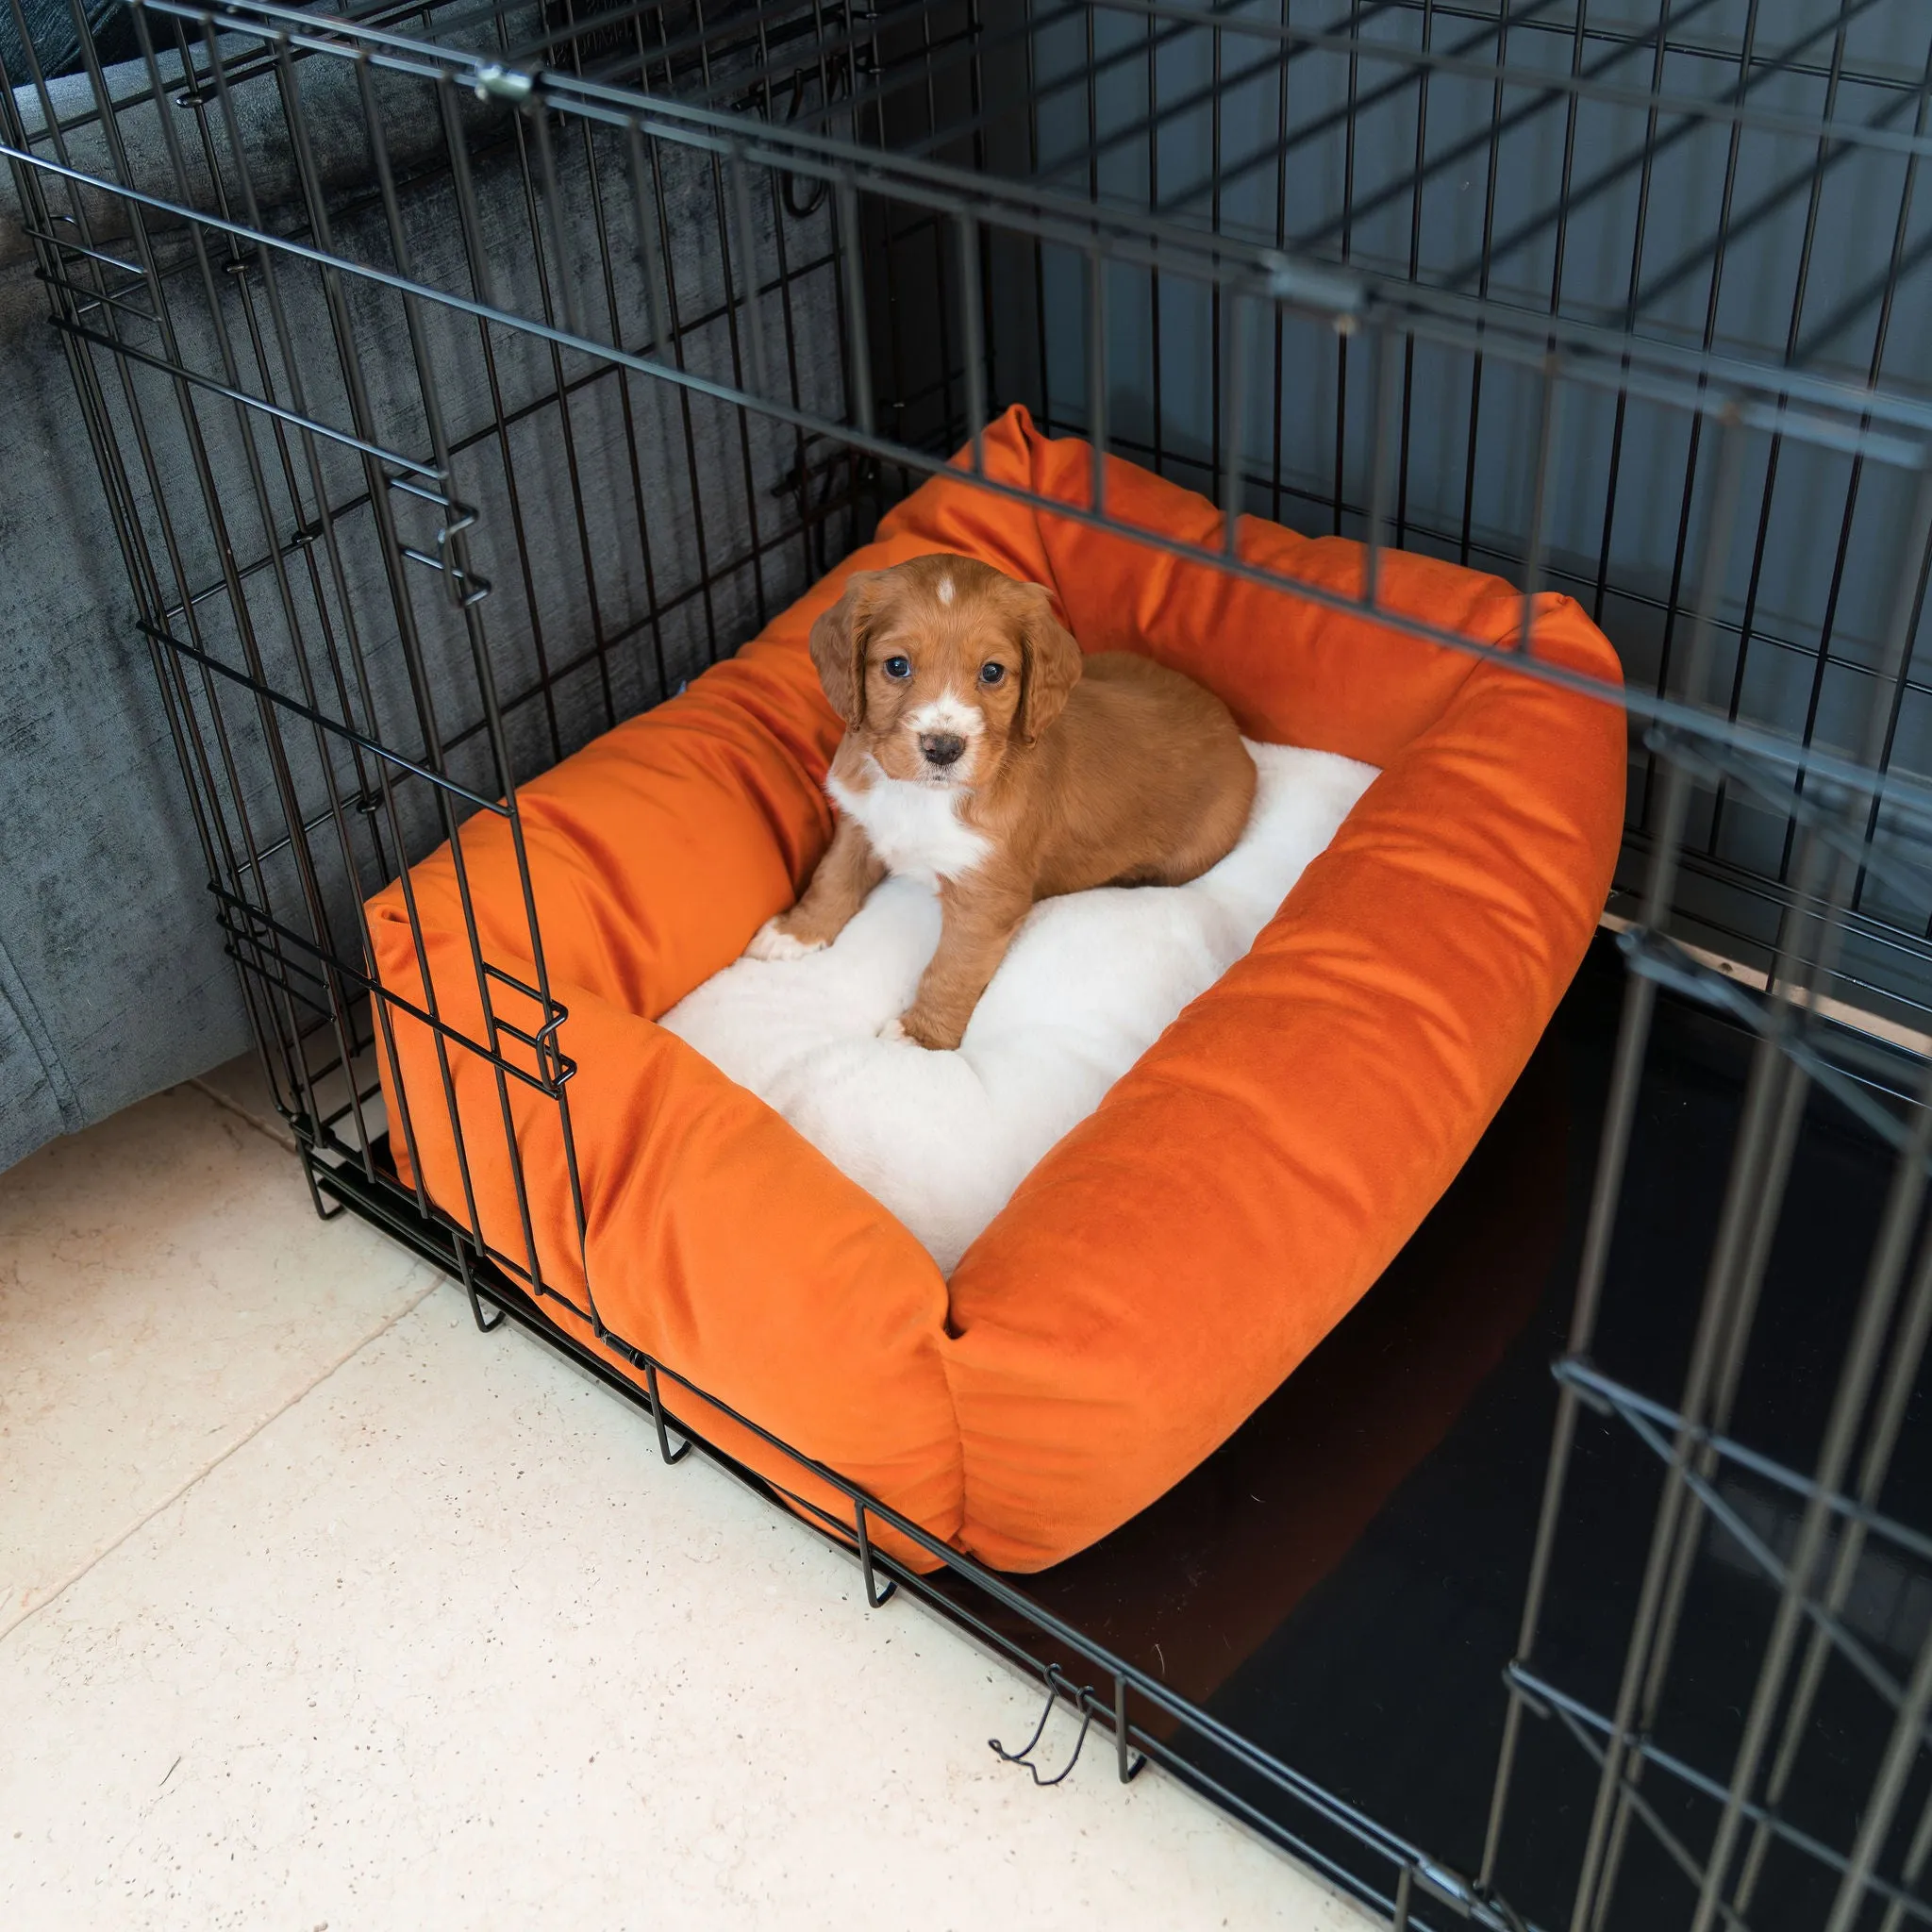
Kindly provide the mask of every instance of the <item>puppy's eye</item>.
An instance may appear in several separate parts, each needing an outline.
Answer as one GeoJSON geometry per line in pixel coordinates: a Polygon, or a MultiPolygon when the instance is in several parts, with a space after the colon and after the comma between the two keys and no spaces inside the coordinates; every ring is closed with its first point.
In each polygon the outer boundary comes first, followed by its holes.
{"type": "Polygon", "coordinates": [[[882,667],[887,676],[896,681],[902,681],[910,675],[911,670],[909,659],[903,656],[896,655],[886,658],[882,667]]]}
{"type": "Polygon", "coordinates": [[[1007,674],[1005,666],[997,661],[988,661],[980,668],[979,680],[982,685],[992,687],[1002,683],[1007,674]]]}

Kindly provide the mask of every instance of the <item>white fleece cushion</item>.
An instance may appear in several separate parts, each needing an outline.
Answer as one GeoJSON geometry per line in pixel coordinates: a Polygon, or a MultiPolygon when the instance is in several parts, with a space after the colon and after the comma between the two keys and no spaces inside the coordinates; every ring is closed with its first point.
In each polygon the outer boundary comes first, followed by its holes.
{"type": "Polygon", "coordinates": [[[958,1050],[940,1054],[877,1035],[910,1004],[941,931],[936,892],[896,876],[882,882],[833,946],[792,961],[737,960],[664,1014],[662,1024],[770,1106],[909,1228],[947,1274],[1041,1156],[1084,1117],[1185,1007],[1241,956],[1378,773],[1374,768],[1330,754],[1250,742],[1259,779],[1250,822],[1233,852],[1197,881],[1176,888],[1105,888],[1044,901],[1033,908],[972,1017],[958,1050]]]}

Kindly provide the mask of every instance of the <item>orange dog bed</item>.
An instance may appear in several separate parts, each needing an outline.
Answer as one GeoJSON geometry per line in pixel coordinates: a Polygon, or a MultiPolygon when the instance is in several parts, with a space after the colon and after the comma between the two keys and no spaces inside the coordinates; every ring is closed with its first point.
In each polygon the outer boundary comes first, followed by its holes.
{"type": "MultiPolygon", "coordinates": [[[[402,1170],[492,1247],[642,1351],[963,1552],[1004,1570],[1041,1569],[1094,1541],[1171,1487],[1275,1389],[1374,1280],[1457,1171],[1517,1075],[1581,958],[1605,898],[1621,833],[1626,739],[1619,707],[941,476],[888,515],[877,536],[729,660],[518,791],[521,829],[553,998],[581,1198],[582,1241],[558,1104],[450,1040],[446,1077],[464,1128],[460,1157],[432,1029],[391,1006],[395,1065],[383,1070],[402,1170]],[[847,575],[936,549],[965,553],[1048,587],[1083,650],[1141,650],[1216,689],[1249,736],[1338,752],[1384,771],[1250,950],[1035,1168],[946,1282],[908,1232],[758,1100],[654,1023],[800,891],[832,830],[821,782],[841,729],[813,676],[805,639],[847,575]],[[508,1116],[521,1154],[521,1187],[505,1146],[508,1116]]],[[[537,1070],[530,930],[508,821],[480,812],[445,846],[408,875],[423,937],[419,955],[399,880],[368,907],[375,972],[395,998],[537,1070]],[[463,880],[489,973],[478,978],[467,937],[463,880]]],[[[1379,595],[1392,608],[1497,645],[1518,638],[1524,601],[1501,580],[1405,554],[1384,555],[1379,595]]],[[[1017,408],[986,432],[984,466],[993,480],[1083,508],[1089,499],[1088,445],[1042,438],[1017,408]]],[[[1198,545],[1219,546],[1221,517],[1204,499],[1109,458],[1108,515],[1198,545]]],[[[1361,585],[1361,547],[1243,519],[1239,552],[1245,560],[1352,597],[1361,585]]],[[[849,1523],[842,1500],[732,1418],[676,1391],[678,1411],[724,1451],[849,1523]]],[[[1543,596],[1533,627],[1537,658],[1614,682],[1614,651],[1569,599],[1543,596]]],[[[544,1308],[587,1341],[589,1325],[550,1300],[544,1308]]],[[[882,1535],[893,1554],[931,1568],[925,1554],[882,1535]]]]}

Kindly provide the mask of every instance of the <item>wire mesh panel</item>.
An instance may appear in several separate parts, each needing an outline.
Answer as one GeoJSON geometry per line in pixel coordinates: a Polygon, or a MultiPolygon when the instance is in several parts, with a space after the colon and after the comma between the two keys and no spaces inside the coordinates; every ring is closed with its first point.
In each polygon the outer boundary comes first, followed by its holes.
{"type": "MultiPolygon", "coordinates": [[[[365,1212],[519,1315],[550,1293],[534,1241],[491,1241],[474,1205],[403,1181],[413,1123],[387,1117],[374,1066],[399,1019],[434,1034],[453,1128],[453,1065],[490,1067],[521,1199],[510,1084],[541,1092],[569,1133],[570,1074],[526,863],[516,971],[484,945],[456,845],[480,1036],[377,982],[361,907],[480,812],[523,834],[521,786],[734,648],[868,533],[880,508],[954,458],[979,486],[1096,526],[1121,528],[1097,463],[1084,503],[1046,505],[982,472],[978,437],[1007,403],[1212,494],[1224,515],[1209,546],[1134,528],[1137,542],[1543,677],[1580,681],[1536,652],[1541,593],[1576,594],[1621,649],[1632,738],[1629,834],[1614,909],[1631,973],[1533,1574],[1508,1700],[1488,1841],[1462,1876],[960,1558],[954,1563],[1071,1668],[1047,1686],[1114,1726],[1122,1775],[1153,1754],[1407,1924],[1893,1926],[1932,1917],[1921,1882],[1932,1841],[1932,1581],[1923,1498],[1897,1491],[1932,1302],[1923,1200],[1932,1124],[1917,1027],[1932,1002],[1932,692],[1920,652],[1932,525],[1924,157],[1932,31],[1892,0],[1591,0],[893,5],[289,7],[151,0],[128,15],[138,57],[105,67],[78,14],[75,71],[46,73],[19,0],[8,0],[21,69],[0,75],[0,125],[164,691],[221,919],[321,1207],[365,1212]],[[1698,1296],[1671,1387],[1618,1371],[1614,1344],[1633,1157],[1669,1128],[1643,1112],[1643,1074],[1658,1001],[1703,1006],[1753,1044],[1721,1193],[1680,1234],[1698,1296]],[[1783,1208],[1800,1124],[1823,1111],[1896,1165],[1874,1240],[1792,1259],[1783,1208]],[[1497,647],[1388,608],[1378,591],[1391,544],[1506,572],[1524,597],[1518,635],[1497,647]],[[1362,538],[1360,582],[1346,591],[1272,575],[1242,550],[1243,515],[1362,538]],[[1609,1562],[1587,1534],[1592,1482],[1656,1487],[1646,1545],[1609,1562]],[[1690,1683],[1672,1665],[1687,1623],[1724,1616],[1740,1631],[1738,1683],[1690,1683]],[[1824,1273],[1767,1341],[1763,1287],[1793,1267],[1824,1273]]],[[[829,1471],[869,1575],[919,1584],[870,1547],[874,1521],[951,1553],[829,1471]]],[[[668,1456],[659,1364],[604,1325],[579,1310],[640,1372],[668,1456]]]]}

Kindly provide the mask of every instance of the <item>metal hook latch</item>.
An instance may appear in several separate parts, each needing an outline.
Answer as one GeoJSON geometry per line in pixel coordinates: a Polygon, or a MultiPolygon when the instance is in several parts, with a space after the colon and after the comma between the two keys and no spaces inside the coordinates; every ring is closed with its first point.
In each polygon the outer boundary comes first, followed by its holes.
{"type": "Polygon", "coordinates": [[[988,1740],[990,1747],[1003,1762],[1021,1764],[1026,1768],[1036,1787],[1050,1788],[1065,1780],[1078,1761],[1093,1715],[1092,1687],[1074,1688],[1056,1663],[1046,1667],[1046,1704],[1033,1735],[1018,1753],[1008,1751],[996,1738],[988,1740]],[[1041,1741],[1062,1687],[1072,1691],[1083,1714],[1082,1725],[1072,1755],[1060,1772],[1051,1777],[1043,1776],[1030,1756],[1041,1741]]]}

